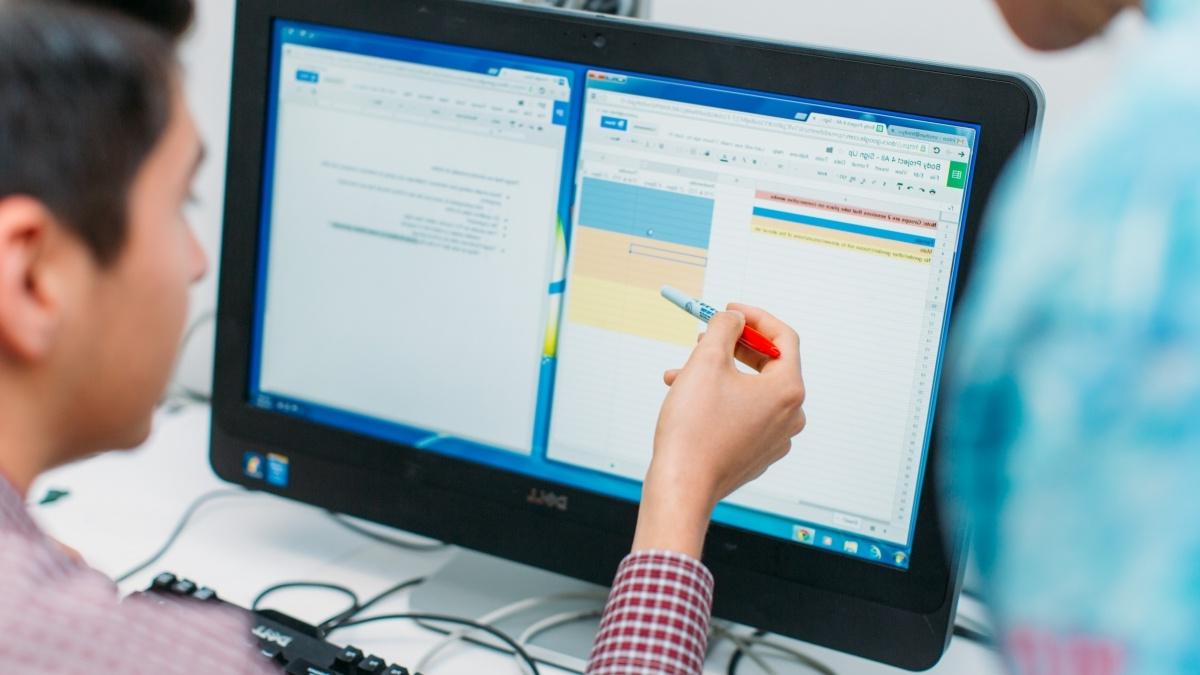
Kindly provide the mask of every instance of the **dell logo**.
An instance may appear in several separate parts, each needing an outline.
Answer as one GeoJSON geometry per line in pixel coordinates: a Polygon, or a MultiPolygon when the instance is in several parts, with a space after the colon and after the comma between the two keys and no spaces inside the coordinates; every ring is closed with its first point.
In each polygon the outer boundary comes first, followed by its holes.
{"type": "Polygon", "coordinates": [[[568,495],[559,495],[551,491],[541,489],[536,487],[531,489],[529,493],[525,498],[528,503],[558,510],[564,512],[568,510],[568,495]]]}
{"type": "Polygon", "coordinates": [[[277,644],[280,648],[286,648],[293,640],[293,638],[277,631],[260,624],[252,630],[252,634],[259,638],[268,642],[277,644]]]}

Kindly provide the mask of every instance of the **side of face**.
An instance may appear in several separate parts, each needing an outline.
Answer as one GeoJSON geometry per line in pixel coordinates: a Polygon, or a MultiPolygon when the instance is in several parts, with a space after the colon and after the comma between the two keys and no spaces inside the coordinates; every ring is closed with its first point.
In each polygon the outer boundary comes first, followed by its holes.
{"type": "Polygon", "coordinates": [[[79,439],[79,445],[91,445],[93,450],[138,446],[149,434],[153,411],[168,385],[186,319],[189,286],[204,276],[208,261],[183,214],[202,153],[199,135],[180,88],[176,87],[169,126],[137,173],[129,193],[126,243],[117,258],[107,266],[95,266],[79,290],[81,301],[63,329],[62,367],[67,370],[64,381],[81,378],[74,383],[76,419],[87,424],[86,436],[79,439]]]}
{"type": "Polygon", "coordinates": [[[1126,8],[1140,6],[1141,0],[995,0],[998,6],[1013,31],[1021,41],[1032,48],[1040,50],[1057,50],[1074,46],[1102,32],[1116,15],[1126,8]]]}

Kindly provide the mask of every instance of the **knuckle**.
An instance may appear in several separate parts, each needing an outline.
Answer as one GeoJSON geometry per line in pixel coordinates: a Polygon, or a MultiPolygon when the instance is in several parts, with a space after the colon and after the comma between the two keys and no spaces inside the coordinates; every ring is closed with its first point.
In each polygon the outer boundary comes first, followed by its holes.
{"type": "Polygon", "coordinates": [[[805,387],[801,384],[791,384],[782,390],[780,398],[780,402],[785,409],[790,409],[797,408],[803,405],[806,396],[805,387]]]}

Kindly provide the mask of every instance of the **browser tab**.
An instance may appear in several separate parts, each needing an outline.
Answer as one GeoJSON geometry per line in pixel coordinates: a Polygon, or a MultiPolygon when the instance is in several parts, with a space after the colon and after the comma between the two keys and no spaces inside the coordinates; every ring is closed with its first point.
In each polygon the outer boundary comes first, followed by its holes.
{"type": "Polygon", "coordinates": [[[968,144],[968,139],[963,136],[901,126],[895,125],[887,125],[887,134],[894,136],[936,143],[941,143],[964,146],[968,144]]]}
{"type": "Polygon", "coordinates": [[[833,127],[845,129],[876,133],[884,133],[886,129],[885,125],[873,121],[816,113],[812,113],[809,117],[809,122],[823,126],[833,127]]]}
{"type": "Polygon", "coordinates": [[[558,86],[566,86],[567,82],[565,77],[545,73],[541,73],[525,70],[520,70],[504,67],[489,69],[489,73],[493,73],[498,77],[502,79],[507,79],[554,84],[558,86]]]}
{"type": "Polygon", "coordinates": [[[569,83],[567,78],[558,75],[506,68],[489,69],[489,74],[494,74],[499,80],[525,84],[529,85],[529,93],[541,96],[553,95],[560,98],[569,91],[569,83]]]}

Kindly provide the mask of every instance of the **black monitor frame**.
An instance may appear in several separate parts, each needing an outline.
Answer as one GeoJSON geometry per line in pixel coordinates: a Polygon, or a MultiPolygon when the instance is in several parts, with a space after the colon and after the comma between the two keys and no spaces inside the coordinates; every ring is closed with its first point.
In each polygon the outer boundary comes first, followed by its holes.
{"type": "MultiPolygon", "coordinates": [[[[1041,110],[1040,91],[1022,77],[702,33],[597,15],[458,0],[240,0],[237,9],[224,229],[213,397],[211,464],[223,480],[372,520],[595,583],[607,584],[630,545],[638,505],[572,487],[470,463],[256,408],[248,400],[261,196],[273,20],[278,18],[527,55],[620,70],[699,81],[979,124],[981,129],[957,287],[963,288],[982,214],[1004,165],[1036,126],[1041,110]],[[244,452],[278,452],[290,457],[290,484],[283,490],[243,476],[241,463],[244,452]],[[530,496],[552,491],[568,509],[548,508],[530,496]]],[[[938,455],[936,439],[929,452],[909,570],[903,571],[724,526],[712,526],[704,555],[717,581],[716,615],[914,671],[935,665],[949,642],[961,572],[962,536],[944,537],[937,495],[938,455]]]]}

